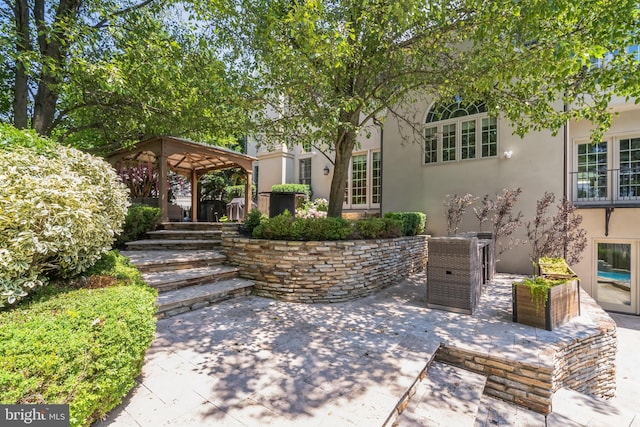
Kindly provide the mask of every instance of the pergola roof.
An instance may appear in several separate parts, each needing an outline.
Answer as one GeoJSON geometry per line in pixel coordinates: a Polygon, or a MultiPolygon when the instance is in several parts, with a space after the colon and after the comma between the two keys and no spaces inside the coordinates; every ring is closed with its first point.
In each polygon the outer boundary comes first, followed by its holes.
{"type": "Polygon", "coordinates": [[[191,141],[186,139],[168,136],[157,136],[140,142],[130,148],[123,148],[113,152],[105,158],[113,164],[130,161],[150,162],[155,163],[160,156],[165,156],[167,160],[167,166],[174,171],[188,176],[194,171],[199,177],[210,171],[238,167],[248,171],[252,171],[252,163],[256,158],[224,148],[191,141]]]}
{"type": "MultiPolygon", "coordinates": [[[[200,177],[211,171],[232,168],[240,168],[244,170],[246,176],[245,191],[245,206],[251,206],[251,181],[253,161],[258,160],[254,157],[220,147],[208,145],[180,138],[168,136],[156,136],[136,144],[132,147],[119,149],[105,157],[113,165],[124,162],[150,162],[158,165],[159,172],[158,181],[159,206],[161,210],[161,222],[168,222],[168,188],[167,179],[168,168],[190,178],[192,186],[192,221],[197,221],[198,205],[198,194],[193,189],[197,188],[197,182],[200,177]]],[[[245,209],[245,215],[249,209],[245,209]]]]}

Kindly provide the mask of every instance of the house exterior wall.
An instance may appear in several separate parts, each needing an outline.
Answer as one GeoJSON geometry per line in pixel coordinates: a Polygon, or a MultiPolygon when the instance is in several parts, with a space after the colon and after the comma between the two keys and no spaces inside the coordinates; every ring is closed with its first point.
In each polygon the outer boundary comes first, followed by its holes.
{"type": "MultiPolygon", "coordinates": [[[[640,304],[637,287],[640,264],[640,200],[637,201],[608,201],[596,205],[602,207],[595,207],[591,204],[583,204],[577,203],[580,208],[578,212],[583,216],[583,227],[587,232],[587,246],[582,260],[576,265],[572,267],[581,279],[581,286],[591,295],[597,298],[597,264],[598,256],[597,249],[598,243],[629,243],[632,247],[631,270],[636,272],[631,278],[636,291],[631,294],[632,302],[629,307],[629,311],[637,315],[640,304]],[[605,205],[613,206],[614,210],[611,214],[607,231],[606,226],[605,205]]],[[[614,118],[612,127],[605,135],[603,139],[611,144],[621,139],[640,137],[640,107],[629,103],[623,104],[618,101],[614,103],[614,109],[620,114],[614,118]]],[[[570,123],[570,133],[569,152],[570,170],[575,170],[577,144],[584,143],[589,140],[590,123],[584,121],[570,123]]],[[[569,192],[575,198],[576,189],[569,180],[569,192]]],[[[617,169],[619,163],[613,162],[610,167],[617,169]]],[[[616,310],[620,307],[611,307],[616,310]]],[[[615,187],[610,189],[615,192],[615,187]]]]}
{"type": "MultiPolygon", "coordinates": [[[[329,199],[330,189],[334,169],[333,162],[335,156],[333,152],[322,153],[317,147],[310,147],[306,150],[300,145],[289,147],[283,144],[275,147],[265,147],[255,148],[255,144],[250,144],[256,152],[258,172],[257,185],[258,193],[271,191],[271,187],[276,184],[295,183],[300,183],[300,178],[302,174],[301,161],[310,161],[311,169],[311,177],[312,199],[320,198],[329,199]],[[325,176],[324,169],[328,168],[329,173],[325,176]]],[[[372,191],[371,175],[372,153],[380,151],[380,128],[372,124],[363,129],[358,136],[357,147],[353,150],[354,155],[367,155],[367,194],[369,199],[372,191]]],[[[366,204],[346,204],[343,210],[347,212],[353,210],[364,211],[370,213],[379,212],[380,205],[369,200],[366,204]]]]}
{"type": "MultiPolygon", "coordinates": [[[[420,134],[407,138],[407,131],[401,133],[397,119],[389,117],[385,123],[383,147],[383,194],[382,211],[419,211],[427,213],[427,233],[437,237],[447,235],[447,224],[444,203],[447,196],[470,194],[480,198],[487,194],[494,196],[506,189],[522,188],[522,193],[516,206],[516,211],[522,211],[528,221],[535,212],[536,202],[547,190],[561,196],[563,192],[563,132],[554,136],[549,132],[528,133],[523,139],[513,134],[513,130],[506,119],[498,118],[498,144],[496,157],[424,164],[423,139],[420,134]],[[511,151],[511,158],[507,158],[504,153],[511,151]]],[[[498,270],[503,272],[532,273],[532,267],[529,257],[530,248],[526,245],[519,245],[499,256],[498,270]]],[[[474,231],[480,228],[473,213],[473,209],[469,207],[459,231],[474,231]]],[[[418,116],[425,117],[431,105],[430,101],[411,106],[412,111],[418,111],[418,116]]],[[[515,238],[525,239],[524,227],[515,238]]],[[[490,225],[484,224],[483,230],[490,230],[490,225]]]]}

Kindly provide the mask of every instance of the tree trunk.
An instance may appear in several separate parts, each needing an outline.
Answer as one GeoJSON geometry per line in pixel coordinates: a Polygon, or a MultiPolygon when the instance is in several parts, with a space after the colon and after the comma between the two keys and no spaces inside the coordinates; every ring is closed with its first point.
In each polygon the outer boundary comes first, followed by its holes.
{"type": "Polygon", "coordinates": [[[330,190],[328,210],[327,216],[331,217],[340,217],[342,214],[345,188],[348,177],[350,162],[356,141],[356,134],[353,128],[342,128],[339,132],[339,136],[335,146],[336,154],[334,166],[334,170],[330,190]]]}
{"type": "Polygon", "coordinates": [[[23,129],[28,126],[28,78],[27,71],[22,61],[24,54],[32,50],[29,35],[29,13],[27,0],[17,0],[15,4],[14,13],[16,32],[17,37],[16,46],[16,50],[17,56],[15,64],[15,72],[13,110],[13,119],[15,127],[23,129]]]}
{"type": "Polygon", "coordinates": [[[61,0],[57,10],[52,32],[47,37],[45,23],[44,0],[35,0],[34,13],[39,36],[38,41],[40,51],[44,62],[54,63],[56,67],[43,67],[40,75],[38,89],[34,102],[34,114],[32,126],[38,134],[49,136],[53,130],[53,126],[59,94],[56,87],[61,81],[59,70],[66,70],[66,50],[70,35],[65,32],[65,25],[69,25],[75,19],[83,0],[61,0]]]}

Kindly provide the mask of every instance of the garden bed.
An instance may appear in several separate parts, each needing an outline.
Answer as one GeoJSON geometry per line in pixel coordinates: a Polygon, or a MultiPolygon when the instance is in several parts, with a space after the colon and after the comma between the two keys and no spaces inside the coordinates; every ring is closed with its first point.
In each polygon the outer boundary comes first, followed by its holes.
{"type": "Polygon", "coordinates": [[[230,264],[239,267],[241,277],[255,281],[254,294],[292,302],[308,303],[338,302],[356,299],[371,294],[392,284],[397,283],[400,279],[424,270],[427,262],[427,235],[383,239],[334,241],[290,241],[255,239],[229,236],[223,237],[222,246],[230,264]]]}

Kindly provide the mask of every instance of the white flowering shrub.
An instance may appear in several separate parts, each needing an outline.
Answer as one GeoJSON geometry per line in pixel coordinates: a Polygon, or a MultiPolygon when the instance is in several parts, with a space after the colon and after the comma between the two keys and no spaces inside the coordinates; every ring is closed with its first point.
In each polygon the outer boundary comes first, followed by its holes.
{"type": "MultiPolygon", "coordinates": [[[[128,191],[110,165],[104,161],[75,149],[59,146],[48,150],[19,147],[0,143],[3,149],[0,155],[0,307],[13,303],[54,276],[67,277],[75,275],[89,268],[106,252],[111,248],[115,235],[120,232],[128,207],[128,191]]],[[[5,132],[0,127],[0,141],[11,136],[11,132],[5,132]]]]}
{"type": "Polygon", "coordinates": [[[307,201],[303,207],[296,209],[296,218],[312,219],[315,218],[323,218],[327,217],[328,205],[328,201],[322,198],[318,198],[311,202],[307,201]]]}

